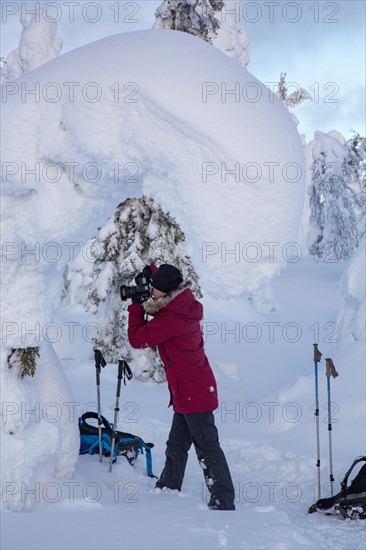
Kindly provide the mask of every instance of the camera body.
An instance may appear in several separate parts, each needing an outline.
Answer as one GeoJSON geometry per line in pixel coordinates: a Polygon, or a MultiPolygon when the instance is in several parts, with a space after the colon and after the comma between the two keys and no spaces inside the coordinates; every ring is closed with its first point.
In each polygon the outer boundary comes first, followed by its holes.
{"type": "Polygon", "coordinates": [[[137,295],[141,298],[141,301],[145,301],[149,299],[151,295],[151,275],[147,271],[143,271],[135,277],[136,286],[121,286],[120,291],[121,300],[125,301],[132,298],[137,295]]]}

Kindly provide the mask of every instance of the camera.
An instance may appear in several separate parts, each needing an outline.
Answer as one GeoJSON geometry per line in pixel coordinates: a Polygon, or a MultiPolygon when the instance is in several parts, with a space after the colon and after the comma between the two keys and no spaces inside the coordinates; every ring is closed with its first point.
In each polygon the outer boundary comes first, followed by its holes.
{"type": "Polygon", "coordinates": [[[150,298],[151,294],[151,278],[149,273],[145,271],[146,272],[139,273],[135,278],[136,286],[121,286],[120,291],[121,300],[124,301],[131,299],[136,295],[138,295],[141,297],[141,301],[144,301],[150,298]]]}

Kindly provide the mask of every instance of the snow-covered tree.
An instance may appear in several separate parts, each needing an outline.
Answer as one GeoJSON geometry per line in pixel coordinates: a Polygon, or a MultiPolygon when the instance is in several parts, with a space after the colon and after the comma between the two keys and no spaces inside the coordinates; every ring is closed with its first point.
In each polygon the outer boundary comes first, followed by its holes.
{"type": "Polygon", "coordinates": [[[188,33],[199,37],[212,44],[237,62],[241,66],[245,67],[249,64],[248,45],[248,36],[240,21],[241,15],[241,5],[240,0],[164,0],[156,12],[156,20],[153,28],[177,30],[188,33]]]}
{"type": "Polygon", "coordinates": [[[224,0],[222,9],[216,12],[215,18],[219,20],[219,26],[216,31],[211,37],[213,45],[235,61],[241,66],[246,67],[249,62],[249,41],[248,36],[241,22],[241,4],[240,0],[224,0]]]}
{"type": "Polygon", "coordinates": [[[136,377],[140,379],[154,378],[158,382],[164,380],[164,372],[155,350],[135,350],[129,345],[127,335],[127,307],[131,301],[122,302],[120,296],[120,285],[135,285],[134,277],[147,264],[153,263],[157,264],[168,263],[175,265],[181,270],[185,278],[192,282],[192,290],[198,297],[202,297],[197,275],[184,249],[184,234],[171,216],[163,212],[159,205],[152,199],[144,197],[140,199],[128,199],[118,206],[114,215],[99,232],[98,236],[90,241],[74,262],[70,263],[65,274],[66,284],[64,303],[77,302],[96,315],[96,320],[99,328],[94,343],[101,350],[107,361],[114,362],[122,358],[129,362],[136,377]]]}
{"type": "Polygon", "coordinates": [[[366,334],[366,296],[365,279],[366,267],[365,263],[366,257],[366,235],[364,234],[361,240],[358,248],[342,277],[340,286],[344,301],[344,303],[337,319],[337,324],[340,328],[342,336],[342,345],[359,340],[365,340],[366,334]]]}
{"type": "Polygon", "coordinates": [[[359,225],[360,237],[364,234],[365,230],[366,202],[366,138],[362,137],[358,134],[355,134],[346,144],[346,152],[342,168],[344,176],[346,179],[350,188],[354,191],[353,200],[353,208],[359,221],[359,225]]]}
{"type": "Polygon", "coordinates": [[[41,12],[32,14],[21,14],[20,21],[23,27],[18,48],[14,49],[7,57],[1,69],[0,80],[1,84],[12,81],[21,76],[24,72],[28,72],[33,70],[58,56],[62,48],[62,39],[56,36],[57,32],[57,23],[46,21],[43,17],[41,12]]]}
{"type": "Polygon", "coordinates": [[[353,178],[357,183],[357,188],[364,189],[366,186],[366,138],[359,135],[359,134],[355,134],[347,143],[347,149],[345,159],[345,168],[348,173],[352,174],[353,178]]]}
{"type": "Polygon", "coordinates": [[[215,18],[215,13],[222,10],[224,4],[223,0],[164,0],[156,12],[156,20],[153,28],[177,30],[188,33],[201,38],[212,44],[212,37],[217,31],[219,27],[219,21],[215,18]]]}
{"type": "Polygon", "coordinates": [[[349,259],[359,242],[358,220],[354,208],[355,200],[355,192],[349,184],[349,180],[344,172],[344,163],[346,155],[346,148],[337,132],[331,132],[327,134],[317,131],[315,135],[315,141],[310,144],[313,159],[312,174],[312,184],[310,188],[310,232],[308,241],[310,254],[319,257],[324,257],[329,261],[343,259],[349,259]]]}

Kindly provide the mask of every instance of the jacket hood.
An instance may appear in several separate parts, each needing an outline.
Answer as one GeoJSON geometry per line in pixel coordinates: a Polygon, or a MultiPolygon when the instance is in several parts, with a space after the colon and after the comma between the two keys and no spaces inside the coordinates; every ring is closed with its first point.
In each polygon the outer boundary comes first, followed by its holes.
{"type": "Polygon", "coordinates": [[[174,291],[161,298],[154,300],[150,300],[142,305],[146,313],[153,316],[163,309],[166,311],[172,312],[180,317],[200,321],[203,316],[203,307],[201,303],[196,300],[190,288],[191,282],[183,283],[174,291]]]}

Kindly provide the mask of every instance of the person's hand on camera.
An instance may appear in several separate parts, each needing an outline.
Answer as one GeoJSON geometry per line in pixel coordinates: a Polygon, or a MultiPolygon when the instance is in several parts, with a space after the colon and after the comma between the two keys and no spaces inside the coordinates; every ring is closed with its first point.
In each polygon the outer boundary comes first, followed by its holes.
{"type": "Polygon", "coordinates": [[[132,303],[135,304],[140,304],[140,305],[146,301],[148,299],[143,294],[135,293],[132,297],[132,303]]]}

